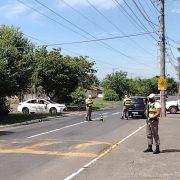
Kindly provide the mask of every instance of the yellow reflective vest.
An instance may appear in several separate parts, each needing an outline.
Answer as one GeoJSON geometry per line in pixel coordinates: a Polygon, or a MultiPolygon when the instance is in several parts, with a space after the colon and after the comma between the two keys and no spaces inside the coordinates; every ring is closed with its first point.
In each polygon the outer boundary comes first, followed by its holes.
{"type": "Polygon", "coordinates": [[[130,98],[126,98],[125,105],[125,106],[129,107],[130,106],[131,100],[130,98]]]}
{"type": "Polygon", "coordinates": [[[91,107],[93,103],[94,102],[90,99],[88,99],[87,103],[86,103],[88,107],[91,107]]]}
{"type": "Polygon", "coordinates": [[[155,107],[155,103],[149,103],[149,107],[148,112],[149,112],[148,117],[150,117],[150,118],[154,116],[154,113],[155,115],[157,111],[155,107]]]}

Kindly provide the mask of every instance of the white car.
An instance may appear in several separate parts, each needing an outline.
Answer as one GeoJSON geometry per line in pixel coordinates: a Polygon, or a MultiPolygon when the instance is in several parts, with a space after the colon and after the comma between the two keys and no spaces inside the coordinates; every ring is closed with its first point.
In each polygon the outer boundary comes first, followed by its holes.
{"type": "Polygon", "coordinates": [[[22,102],[18,104],[18,111],[20,112],[24,112],[22,113],[27,114],[32,113],[30,114],[37,113],[44,113],[42,112],[51,113],[62,113],[60,112],[65,111],[67,110],[67,106],[66,108],[65,104],[59,104],[50,100],[46,99],[42,99],[38,98],[39,99],[30,99],[26,101],[22,102]]]}
{"type": "Polygon", "coordinates": [[[180,99],[175,101],[170,101],[166,102],[166,110],[170,112],[172,114],[176,114],[178,110],[179,112],[180,109],[180,99]]]}

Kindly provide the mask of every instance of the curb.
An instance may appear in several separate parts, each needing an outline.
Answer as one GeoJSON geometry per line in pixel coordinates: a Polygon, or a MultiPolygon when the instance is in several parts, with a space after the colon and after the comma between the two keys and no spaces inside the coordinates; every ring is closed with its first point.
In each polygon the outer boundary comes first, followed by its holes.
{"type": "MultiPolygon", "coordinates": [[[[19,123],[16,123],[8,125],[0,125],[0,129],[2,129],[10,127],[14,127],[26,125],[37,123],[45,121],[50,121],[51,119],[55,119],[68,115],[66,114],[63,114],[60,116],[51,117],[42,119],[31,120],[19,123]]],[[[104,108],[96,110],[94,111],[100,111],[110,109],[114,108],[113,107],[111,108],[104,108]]],[[[71,114],[78,114],[76,113],[80,111],[74,111],[72,112],[67,114],[69,114],[73,113],[71,114]]],[[[82,111],[84,113],[87,111],[82,111]]]]}
{"type": "Polygon", "coordinates": [[[45,121],[51,121],[49,120],[54,119],[62,117],[63,116],[54,116],[56,117],[52,117],[41,119],[37,119],[23,122],[19,123],[16,123],[8,125],[0,125],[0,129],[2,129],[10,127],[14,127],[26,125],[37,123],[45,121]]]}

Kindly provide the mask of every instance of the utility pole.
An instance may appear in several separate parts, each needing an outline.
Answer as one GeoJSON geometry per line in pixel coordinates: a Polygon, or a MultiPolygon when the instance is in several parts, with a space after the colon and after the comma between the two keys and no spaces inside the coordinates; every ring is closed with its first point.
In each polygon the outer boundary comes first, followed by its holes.
{"type": "MultiPolygon", "coordinates": [[[[164,0],[160,0],[159,3],[160,1],[160,78],[165,79],[165,39],[164,32],[165,28],[164,21],[164,0]]],[[[165,105],[166,107],[165,96],[165,90],[161,90],[160,96],[161,102],[161,117],[166,117],[166,109],[165,105]]]]}
{"type": "Polygon", "coordinates": [[[178,86],[178,95],[180,99],[180,58],[178,58],[178,68],[177,66],[178,74],[179,81],[178,86]]]}
{"type": "Polygon", "coordinates": [[[131,76],[131,80],[132,78],[134,74],[135,73],[129,73],[131,76]]]}

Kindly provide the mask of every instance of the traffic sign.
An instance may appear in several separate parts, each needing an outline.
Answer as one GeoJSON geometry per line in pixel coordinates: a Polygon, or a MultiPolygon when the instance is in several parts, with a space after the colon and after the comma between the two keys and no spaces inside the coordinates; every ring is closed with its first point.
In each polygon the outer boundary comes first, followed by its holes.
{"type": "Polygon", "coordinates": [[[166,90],[167,88],[167,80],[162,78],[161,78],[159,79],[158,80],[158,90],[166,90]]]}

